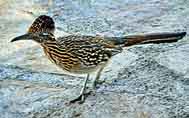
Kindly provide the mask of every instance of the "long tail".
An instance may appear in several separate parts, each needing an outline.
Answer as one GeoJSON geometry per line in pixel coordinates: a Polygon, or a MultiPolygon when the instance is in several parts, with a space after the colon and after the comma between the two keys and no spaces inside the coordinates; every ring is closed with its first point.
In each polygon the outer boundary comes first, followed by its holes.
{"type": "Polygon", "coordinates": [[[115,45],[124,45],[125,47],[139,44],[146,44],[153,43],[157,44],[162,43],[169,43],[176,42],[181,39],[186,35],[186,32],[180,32],[176,33],[155,33],[151,34],[137,35],[133,35],[122,37],[115,37],[113,38],[112,36],[112,41],[113,41],[115,45]]]}

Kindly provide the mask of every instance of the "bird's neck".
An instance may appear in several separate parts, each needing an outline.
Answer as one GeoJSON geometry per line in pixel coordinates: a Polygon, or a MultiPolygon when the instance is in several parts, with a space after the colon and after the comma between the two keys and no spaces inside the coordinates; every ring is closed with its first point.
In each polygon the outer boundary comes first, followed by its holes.
{"type": "Polygon", "coordinates": [[[49,40],[45,41],[42,41],[44,42],[40,43],[42,47],[57,46],[55,45],[57,45],[57,41],[56,40],[52,40],[48,41],[49,40]]]}

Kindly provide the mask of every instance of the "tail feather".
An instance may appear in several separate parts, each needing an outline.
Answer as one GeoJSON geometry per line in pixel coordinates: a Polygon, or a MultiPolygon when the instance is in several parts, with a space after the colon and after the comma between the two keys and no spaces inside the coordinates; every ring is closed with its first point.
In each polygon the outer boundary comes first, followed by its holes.
{"type": "Polygon", "coordinates": [[[117,45],[123,45],[127,47],[128,46],[130,46],[140,44],[146,44],[153,43],[157,44],[162,43],[169,43],[176,42],[181,39],[186,35],[186,32],[179,32],[177,33],[156,33],[152,34],[136,35],[132,35],[119,38],[115,39],[114,43],[117,45]]]}

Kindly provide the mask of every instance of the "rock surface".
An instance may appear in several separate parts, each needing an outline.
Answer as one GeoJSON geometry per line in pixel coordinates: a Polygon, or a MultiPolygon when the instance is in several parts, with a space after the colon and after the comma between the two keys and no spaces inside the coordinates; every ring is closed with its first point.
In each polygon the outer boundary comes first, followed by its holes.
{"type": "MultiPolygon", "coordinates": [[[[15,43],[9,43],[10,39],[22,33],[26,32],[27,28],[36,17],[41,14],[47,14],[52,16],[56,21],[56,36],[61,36],[69,34],[85,34],[96,35],[121,36],[127,34],[147,33],[152,32],[181,31],[185,31],[189,32],[189,1],[183,0],[118,0],[63,0],[50,0],[46,1],[40,0],[35,1],[23,0],[6,0],[0,2],[0,38],[0,108],[0,118],[189,118],[189,42],[187,37],[177,43],[154,45],[154,44],[133,46],[125,50],[120,54],[114,57],[111,62],[104,70],[101,79],[105,81],[97,90],[95,95],[89,96],[84,104],[79,104],[65,105],[67,101],[77,96],[82,86],[84,76],[74,76],[63,74],[63,71],[58,68],[47,60],[37,44],[29,41],[22,41],[15,43]]],[[[91,80],[87,85],[91,88],[91,80]]]]}

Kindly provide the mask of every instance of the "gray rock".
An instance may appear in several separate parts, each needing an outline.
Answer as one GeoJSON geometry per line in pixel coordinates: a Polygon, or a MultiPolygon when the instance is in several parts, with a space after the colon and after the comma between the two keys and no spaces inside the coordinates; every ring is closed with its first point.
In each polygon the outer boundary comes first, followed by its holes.
{"type": "MultiPolygon", "coordinates": [[[[176,43],[155,45],[151,44],[134,46],[126,49],[120,54],[115,56],[103,72],[101,79],[106,81],[96,90],[96,93],[87,97],[85,103],[68,105],[66,103],[78,95],[82,85],[85,75],[77,76],[68,75],[47,60],[42,51],[37,44],[29,41],[14,43],[9,43],[11,38],[20,34],[24,33],[34,18],[41,14],[49,14],[55,19],[57,28],[56,35],[60,36],[68,34],[81,34],[117,36],[125,35],[126,33],[131,34],[155,32],[178,31],[189,31],[189,15],[188,1],[174,0],[153,0],[149,1],[145,0],[80,0],[61,1],[63,0],[46,1],[40,0],[37,1],[19,0],[7,2],[0,2],[1,7],[0,10],[1,15],[0,20],[1,23],[0,28],[1,34],[0,47],[0,118],[189,118],[189,112],[189,48],[188,37],[176,43]]],[[[90,89],[92,80],[87,84],[90,89]]]]}

